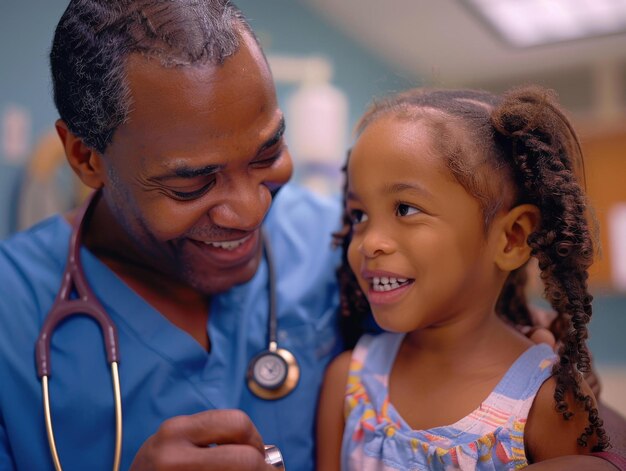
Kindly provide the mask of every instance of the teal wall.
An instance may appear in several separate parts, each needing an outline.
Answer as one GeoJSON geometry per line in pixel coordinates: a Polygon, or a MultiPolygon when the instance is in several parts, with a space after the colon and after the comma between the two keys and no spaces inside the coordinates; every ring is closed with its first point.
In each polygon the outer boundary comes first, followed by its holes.
{"type": "MultiPolygon", "coordinates": [[[[618,366],[626,367],[626,342],[623,338],[626,334],[626,295],[608,294],[601,294],[596,292],[593,303],[593,316],[589,326],[589,347],[593,354],[594,362],[601,365],[618,366]]],[[[624,403],[626,408],[626,397],[624,397],[624,403]]]]}
{"type": "MultiPolygon", "coordinates": [[[[62,13],[65,3],[57,0],[2,0],[0,7],[0,113],[4,113],[8,106],[17,105],[28,110],[32,118],[32,142],[42,131],[51,127],[57,115],[54,110],[51,98],[47,56],[56,20],[62,13]]],[[[0,147],[0,238],[5,236],[14,228],[16,196],[22,166],[8,162],[4,151],[0,147]]]]}
{"type": "MultiPolygon", "coordinates": [[[[293,0],[240,0],[236,2],[247,16],[253,28],[258,34],[268,53],[303,54],[317,54],[327,57],[333,64],[335,72],[332,82],[348,94],[350,102],[350,122],[354,124],[372,98],[388,92],[405,88],[415,79],[402,76],[320,18],[315,12],[293,0]],[[265,41],[269,36],[269,42],[265,41]]],[[[279,94],[284,97],[288,89],[279,86],[279,94]]]]}
{"type": "MultiPolygon", "coordinates": [[[[350,103],[349,116],[351,129],[371,98],[389,91],[405,88],[409,81],[397,75],[384,64],[325,22],[315,13],[295,0],[242,0],[237,3],[250,20],[269,54],[320,55],[329,59],[334,67],[333,83],[347,94],[350,103]]],[[[66,5],[67,0],[2,0],[0,7],[0,114],[10,105],[18,105],[28,110],[32,116],[32,142],[45,131],[52,127],[57,115],[52,102],[47,58],[54,28],[66,5]]],[[[0,240],[15,230],[16,199],[23,165],[8,162],[0,148],[0,240]]],[[[289,85],[278,85],[279,100],[283,106],[292,89],[289,85]]]]}

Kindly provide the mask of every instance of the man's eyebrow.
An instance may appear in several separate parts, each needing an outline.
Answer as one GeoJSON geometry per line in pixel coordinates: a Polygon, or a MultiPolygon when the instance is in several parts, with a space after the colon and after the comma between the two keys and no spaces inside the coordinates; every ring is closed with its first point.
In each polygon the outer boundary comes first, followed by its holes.
{"type": "Polygon", "coordinates": [[[172,173],[156,176],[149,179],[151,180],[160,182],[178,178],[189,179],[210,175],[217,172],[222,167],[219,165],[209,165],[198,168],[193,168],[186,165],[182,165],[171,169],[172,173]]]}
{"type": "MultiPolygon", "coordinates": [[[[209,165],[199,168],[190,167],[184,164],[177,166],[175,162],[171,167],[170,173],[151,177],[150,180],[160,182],[178,178],[189,179],[199,177],[208,176],[215,173],[221,169],[222,165],[209,165]]],[[[263,152],[265,149],[270,148],[282,139],[286,128],[284,117],[281,117],[276,130],[272,136],[264,143],[260,146],[257,152],[257,155],[263,152]]]]}
{"type": "Polygon", "coordinates": [[[268,139],[265,143],[260,146],[257,152],[257,155],[261,153],[265,150],[273,146],[282,139],[286,128],[285,120],[282,116],[279,122],[278,126],[273,136],[268,139]]]}

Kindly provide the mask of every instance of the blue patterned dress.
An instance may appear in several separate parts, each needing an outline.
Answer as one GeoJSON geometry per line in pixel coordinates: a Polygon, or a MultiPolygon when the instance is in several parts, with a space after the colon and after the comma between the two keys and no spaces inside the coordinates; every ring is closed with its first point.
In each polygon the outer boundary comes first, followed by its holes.
{"type": "Polygon", "coordinates": [[[413,430],[402,418],[389,401],[388,379],[404,334],[383,333],[377,336],[363,336],[353,352],[345,401],[346,425],[343,438],[341,462],[343,471],[440,470],[516,470],[529,465],[524,450],[524,426],[536,393],[545,380],[551,376],[551,368],[556,358],[551,348],[544,344],[532,346],[518,358],[495,388],[477,409],[454,424],[426,430],[413,430]]]}

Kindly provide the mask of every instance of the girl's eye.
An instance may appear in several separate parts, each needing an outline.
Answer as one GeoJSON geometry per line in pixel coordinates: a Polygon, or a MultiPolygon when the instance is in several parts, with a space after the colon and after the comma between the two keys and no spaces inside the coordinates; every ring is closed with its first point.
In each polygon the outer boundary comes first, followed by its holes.
{"type": "Polygon", "coordinates": [[[350,220],[353,225],[362,223],[363,222],[367,221],[368,217],[366,213],[362,210],[354,209],[355,210],[350,210],[349,213],[350,220]]]}
{"type": "Polygon", "coordinates": [[[414,207],[407,204],[402,203],[398,203],[396,211],[396,214],[401,217],[409,216],[420,212],[420,210],[414,207]]]}
{"type": "Polygon", "coordinates": [[[188,192],[183,192],[179,191],[171,190],[172,194],[174,195],[176,199],[184,201],[188,201],[196,199],[202,196],[207,192],[213,187],[215,181],[213,180],[200,188],[196,190],[188,192]]]}

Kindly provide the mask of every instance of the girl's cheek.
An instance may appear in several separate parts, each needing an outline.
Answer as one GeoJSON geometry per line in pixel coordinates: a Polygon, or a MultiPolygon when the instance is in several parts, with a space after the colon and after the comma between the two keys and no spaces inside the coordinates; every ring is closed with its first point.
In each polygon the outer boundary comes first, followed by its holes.
{"type": "Polygon", "coordinates": [[[349,265],[352,271],[357,275],[360,269],[360,265],[359,261],[360,259],[359,254],[357,248],[357,242],[354,237],[353,238],[348,247],[347,256],[349,265]]]}

